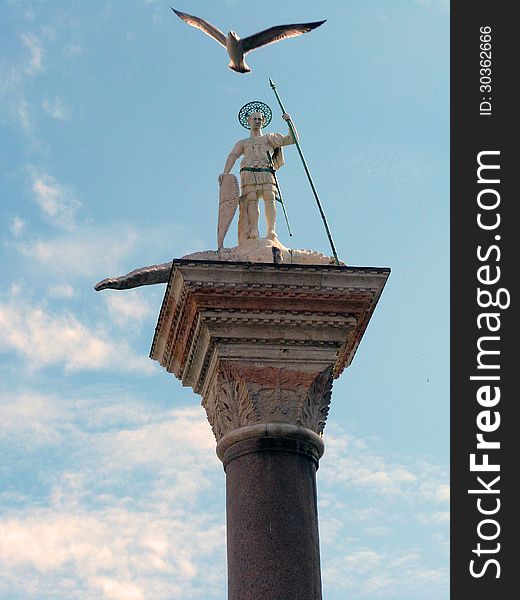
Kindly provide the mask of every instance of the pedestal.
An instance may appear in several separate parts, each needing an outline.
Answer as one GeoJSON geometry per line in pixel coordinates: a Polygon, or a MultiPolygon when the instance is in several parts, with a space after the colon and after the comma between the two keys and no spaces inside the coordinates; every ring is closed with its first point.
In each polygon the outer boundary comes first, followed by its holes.
{"type": "Polygon", "coordinates": [[[217,441],[217,453],[226,470],[228,573],[229,600],[321,600],[321,586],[315,473],[324,449],[322,435],[331,399],[332,382],[351,362],[389,275],[389,269],[313,265],[306,266],[179,260],[174,262],[162,306],[150,355],[200,396],[217,441]]]}

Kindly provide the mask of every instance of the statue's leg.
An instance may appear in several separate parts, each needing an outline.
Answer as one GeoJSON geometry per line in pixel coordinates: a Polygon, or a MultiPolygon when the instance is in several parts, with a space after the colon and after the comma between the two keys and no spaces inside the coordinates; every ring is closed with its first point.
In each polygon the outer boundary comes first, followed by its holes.
{"type": "Polygon", "coordinates": [[[238,244],[241,245],[245,240],[249,239],[249,235],[250,231],[249,222],[247,211],[247,203],[245,198],[241,197],[239,203],[239,208],[238,231],[238,244]]]}
{"type": "Polygon", "coordinates": [[[265,212],[267,231],[267,238],[272,240],[276,240],[277,238],[275,230],[276,208],[275,201],[275,196],[274,192],[263,192],[265,212]]]}
{"type": "Polygon", "coordinates": [[[248,194],[246,198],[247,206],[247,213],[249,224],[249,237],[252,239],[257,239],[259,235],[258,228],[259,215],[259,211],[258,196],[256,191],[255,191],[248,194]]]}

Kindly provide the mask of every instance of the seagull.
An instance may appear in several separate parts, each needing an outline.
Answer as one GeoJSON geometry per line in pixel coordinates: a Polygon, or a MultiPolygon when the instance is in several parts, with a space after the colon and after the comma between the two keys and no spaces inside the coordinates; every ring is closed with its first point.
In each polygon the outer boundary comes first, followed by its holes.
{"type": "Polygon", "coordinates": [[[214,39],[226,48],[230,59],[229,68],[239,73],[249,73],[251,70],[244,60],[244,56],[249,52],[272,43],[288,38],[295,37],[312,30],[323,24],[325,20],[315,22],[299,24],[294,24],[275,26],[242,39],[233,31],[229,31],[227,36],[215,26],[206,21],[201,18],[181,12],[170,7],[177,16],[188,24],[199,29],[214,39]]]}

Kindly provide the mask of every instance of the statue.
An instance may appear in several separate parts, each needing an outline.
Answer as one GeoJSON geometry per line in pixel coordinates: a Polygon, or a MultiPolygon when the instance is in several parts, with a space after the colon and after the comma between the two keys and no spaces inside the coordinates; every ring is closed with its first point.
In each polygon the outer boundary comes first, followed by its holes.
{"type": "MultiPolygon", "coordinates": [[[[239,122],[251,132],[249,137],[238,141],[228,155],[223,172],[218,178],[220,186],[220,196],[217,237],[217,249],[191,253],[181,257],[182,260],[224,261],[283,264],[333,265],[344,266],[343,262],[338,259],[322,206],[299,144],[299,139],[293,122],[284,109],[273,82],[269,80],[289,129],[287,136],[277,133],[263,134],[262,129],[268,126],[272,117],[272,111],[266,103],[255,101],[244,105],[238,114],[239,122]],[[277,170],[284,164],[283,146],[296,144],[331,245],[333,256],[328,256],[316,251],[286,248],[278,239],[276,232],[276,200],[280,203],[287,221],[287,216],[276,174],[277,170]],[[236,212],[237,206],[239,210],[238,229],[238,246],[226,249],[223,244],[225,236],[236,212]],[[261,198],[264,203],[266,226],[266,237],[259,237],[259,202],[261,198]],[[240,156],[240,189],[236,178],[230,171],[240,156]]],[[[173,261],[137,269],[125,275],[104,279],[95,285],[95,290],[112,289],[125,289],[168,282],[173,261]]]]}
{"type": "MultiPolygon", "coordinates": [[[[219,225],[222,220],[230,223],[228,212],[237,207],[226,201],[230,194],[222,193],[222,187],[232,185],[227,177],[239,157],[243,156],[240,166],[241,192],[239,204],[238,241],[239,246],[249,239],[253,240],[259,238],[259,199],[263,198],[266,223],[266,238],[274,241],[278,240],[275,229],[276,209],[275,201],[283,202],[275,172],[284,164],[283,146],[296,143],[291,130],[284,136],[277,133],[263,134],[262,129],[270,123],[272,116],[271,108],[261,102],[250,102],[241,108],[238,118],[240,123],[251,132],[250,137],[238,141],[227,158],[223,173],[218,177],[221,188],[221,204],[219,208],[219,225]]],[[[219,230],[219,249],[223,240],[222,232],[219,230]]],[[[291,118],[285,112],[282,116],[287,123],[291,118]]]]}

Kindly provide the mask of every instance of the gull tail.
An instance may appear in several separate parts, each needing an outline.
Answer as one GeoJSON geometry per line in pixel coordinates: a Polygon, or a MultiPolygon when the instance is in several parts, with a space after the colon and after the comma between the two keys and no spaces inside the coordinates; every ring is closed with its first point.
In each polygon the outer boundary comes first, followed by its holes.
{"type": "Polygon", "coordinates": [[[244,62],[239,63],[238,65],[236,64],[232,61],[231,60],[228,66],[231,70],[232,70],[239,73],[247,73],[251,72],[251,70],[248,65],[244,62]]]}

